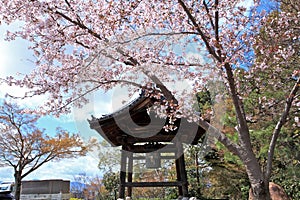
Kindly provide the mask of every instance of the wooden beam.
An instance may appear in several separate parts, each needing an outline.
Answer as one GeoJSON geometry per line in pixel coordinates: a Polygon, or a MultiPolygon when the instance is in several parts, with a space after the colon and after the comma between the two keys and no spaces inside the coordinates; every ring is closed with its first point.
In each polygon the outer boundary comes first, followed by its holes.
{"type": "Polygon", "coordinates": [[[179,186],[185,183],[178,181],[176,182],[127,182],[125,183],[125,187],[166,187],[179,186]]]}
{"type": "Polygon", "coordinates": [[[131,144],[147,142],[168,142],[172,141],[172,140],[175,136],[175,134],[172,134],[168,135],[156,135],[149,137],[134,137],[130,135],[126,135],[126,137],[120,136],[115,137],[115,142],[122,144],[131,144]]]}
{"type": "Polygon", "coordinates": [[[178,149],[177,148],[175,145],[171,144],[156,144],[152,146],[147,144],[143,145],[128,145],[123,149],[126,151],[127,151],[135,153],[149,153],[155,151],[162,153],[173,152],[174,152],[178,149]]]}
{"type": "MultiPolygon", "coordinates": [[[[176,157],[174,156],[160,156],[160,159],[163,160],[167,160],[176,159],[176,157]]],[[[144,156],[137,156],[133,157],[133,160],[144,160],[147,158],[144,156]]]]}

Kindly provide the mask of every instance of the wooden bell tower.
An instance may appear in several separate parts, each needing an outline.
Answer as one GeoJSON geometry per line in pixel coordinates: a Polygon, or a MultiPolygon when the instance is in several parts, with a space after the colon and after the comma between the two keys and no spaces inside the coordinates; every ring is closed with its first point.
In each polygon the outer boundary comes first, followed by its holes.
{"type": "Polygon", "coordinates": [[[149,112],[149,108],[154,105],[154,100],[147,97],[141,96],[120,110],[109,115],[102,116],[101,118],[93,118],[89,121],[91,129],[95,130],[106,140],[113,146],[122,146],[121,157],[120,182],[119,193],[119,198],[123,199],[127,196],[132,197],[132,189],[136,187],[178,187],[178,197],[189,197],[188,190],[188,183],[183,150],[183,143],[190,144],[197,144],[199,139],[205,134],[205,130],[200,127],[195,123],[190,123],[185,119],[178,119],[174,122],[179,128],[173,131],[166,131],[163,127],[169,123],[169,119],[163,119],[157,118],[149,112]],[[175,160],[177,180],[172,182],[133,182],[133,160],[139,160],[146,160],[146,167],[151,168],[155,168],[160,167],[161,160],[166,159],[171,159],[175,160]],[[142,153],[146,156],[135,156],[136,154],[140,154],[142,153]],[[125,195],[126,187],[127,189],[127,194],[125,195]],[[168,152],[167,156],[164,155],[168,152]]]}

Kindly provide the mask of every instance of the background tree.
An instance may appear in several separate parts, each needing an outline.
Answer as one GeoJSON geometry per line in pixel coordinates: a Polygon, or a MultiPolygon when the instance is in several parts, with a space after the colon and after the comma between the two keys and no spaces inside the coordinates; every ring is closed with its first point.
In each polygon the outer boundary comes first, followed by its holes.
{"type": "Polygon", "coordinates": [[[84,156],[89,149],[89,148],[78,135],[73,134],[73,135],[62,129],[57,129],[56,137],[51,137],[45,134],[44,131],[37,127],[37,121],[39,117],[28,110],[20,108],[15,104],[4,102],[0,109],[0,166],[10,166],[14,168],[15,188],[15,196],[16,200],[20,200],[21,184],[21,180],[47,162],[66,158],[70,158],[80,156],[84,156]]]}
{"type": "Polygon", "coordinates": [[[88,188],[87,186],[88,199],[93,199],[97,200],[106,199],[104,196],[105,192],[104,189],[105,189],[103,185],[102,180],[99,176],[96,176],[89,179],[89,181],[88,188]]]}
{"type": "Polygon", "coordinates": [[[72,195],[72,197],[80,199],[91,199],[96,200],[105,199],[105,193],[102,182],[101,178],[99,176],[91,177],[86,175],[84,172],[74,176],[74,181],[72,182],[70,191],[72,195]]]}
{"type": "Polygon", "coordinates": [[[192,145],[187,148],[186,149],[185,156],[185,160],[187,171],[188,179],[190,184],[189,185],[189,191],[192,195],[192,196],[196,197],[200,199],[204,196],[202,194],[203,182],[202,169],[205,168],[205,164],[201,162],[201,156],[200,156],[202,148],[198,145],[196,146],[192,146],[192,145]]]}
{"type": "MultiPolygon", "coordinates": [[[[151,169],[147,168],[145,163],[144,161],[138,162],[140,161],[134,161],[133,174],[133,182],[161,182],[165,181],[168,177],[167,178],[166,173],[167,169],[164,167],[155,169],[151,169]]],[[[140,199],[166,199],[167,194],[166,189],[165,187],[137,187],[133,188],[133,198],[140,199]]],[[[176,192],[175,190],[175,194],[177,195],[176,192]]],[[[161,162],[165,163],[164,161],[161,162]]],[[[164,164],[161,165],[165,166],[164,164]]]]}
{"type": "MultiPolygon", "coordinates": [[[[113,88],[117,84],[134,86],[139,89],[143,88],[147,95],[166,101],[164,105],[173,108],[168,114],[171,118],[182,116],[195,121],[206,130],[208,134],[216,138],[231,152],[239,157],[245,167],[255,199],[269,199],[269,184],[272,168],[272,161],[278,136],[287,120],[292,106],[300,106],[296,103],[299,87],[299,70],[296,65],[289,65],[288,70],[294,69],[292,74],[283,72],[278,68],[281,77],[287,80],[292,77],[296,80],[288,87],[284,102],[278,110],[278,117],[274,123],[265,167],[257,161],[256,154],[252,148],[251,133],[243,99],[250,91],[243,87],[237,72],[241,69],[247,69],[248,74],[241,80],[254,81],[260,87],[264,87],[255,77],[256,72],[270,69],[274,66],[265,61],[254,65],[252,44],[256,44],[262,55],[266,57],[271,57],[276,61],[280,56],[287,60],[293,57],[299,52],[297,45],[292,45],[287,48],[265,48],[262,42],[254,37],[259,33],[259,28],[264,25],[266,31],[271,37],[280,38],[267,21],[266,12],[257,13],[252,12],[239,1],[194,1],[190,0],[154,1],[102,1],[60,0],[48,2],[42,1],[5,0],[0,3],[1,21],[8,23],[18,20],[24,21],[24,25],[19,32],[8,34],[8,40],[19,36],[32,42],[32,48],[37,58],[37,69],[19,81],[10,76],[6,80],[8,84],[28,87],[27,97],[35,95],[50,94],[44,108],[57,114],[70,111],[70,103],[80,106],[87,102],[85,95],[100,88],[107,90],[113,88]],[[227,94],[231,98],[234,109],[237,126],[235,131],[237,140],[232,140],[217,127],[195,114],[192,107],[194,94],[189,94],[185,91],[178,93],[177,88],[168,87],[164,82],[175,82],[186,81],[193,82],[192,93],[202,90],[202,85],[208,78],[213,78],[219,74],[223,78],[227,94]],[[195,49],[192,54],[209,56],[211,62],[203,62],[198,58],[190,59],[188,55],[191,48],[195,49]],[[202,76],[207,71],[212,72],[209,76],[202,76]]],[[[277,25],[284,30],[284,38],[290,39],[296,44],[299,39],[298,15],[292,12],[280,12],[280,17],[276,17],[277,25]]],[[[157,105],[157,114],[166,116],[166,111],[157,105]]],[[[279,88],[278,82],[269,80],[274,88],[279,88]]],[[[268,99],[267,103],[273,104],[274,99],[268,99]]],[[[255,7],[264,1],[256,1],[255,7]]],[[[289,7],[293,7],[291,3],[284,1],[289,7]]]]}
{"type": "Polygon", "coordinates": [[[98,167],[103,174],[104,174],[101,184],[103,184],[105,191],[102,191],[102,195],[101,193],[99,197],[101,199],[116,199],[117,197],[117,193],[119,185],[119,173],[120,167],[121,149],[117,147],[111,147],[109,143],[105,140],[103,140],[98,144],[99,150],[99,155],[98,153],[99,160],[98,167]]]}
{"type": "Polygon", "coordinates": [[[110,170],[106,172],[103,177],[103,183],[107,191],[111,194],[113,194],[113,196],[115,200],[117,199],[117,192],[120,182],[119,178],[119,174],[118,172],[114,172],[111,170],[110,170]]]}
{"type": "Polygon", "coordinates": [[[70,191],[72,195],[72,197],[76,198],[83,199],[86,197],[85,191],[87,187],[88,181],[89,183],[89,178],[86,174],[85,172],[81,173],[80,173],[74,176],[73,177],[73,181],[71,185],[70,191]]]}
{"type": "Polygon", "coordinates": [[[104,173],[105,173],[108,171],[118,171],[120,168],[121,150],[121,148],[113,147],[110,146],[106,140],[102,140],[99,144],[99,148],[100,148],[98,156],[99,157],[99,161],[98,166],[100,170],[104,173]]]}
{"type": "MultiPolygon", "coordinates": [[[[198,145],[188,145],[186,149],[185,156],[189,182],[190,184],[189,191],[192,195],[200,199],[207,198],[209,199],[214,198],[244,199],[248,199],[249,183],[244,168],[237,156],[233,155],[220,144],[222,143],[217,143],[209,146],[207,142],[208,138],[204,136],[199,141],[198,145]]],[[[211,121],[213,105],[212,99],[217,95],[216,91],[212,91],[212,95],[206,88],[204,90],[196,94],[196,101],[195,108],[206,120],[211,121]]],[[[235,132],[236,123],[234,109],[231,101],[229,97],[226,98],[224,102],[225,112],[222,117],[223,125],[222,130],[228,137],[234,141],[238,140],[235,132]]],[[[208,82],[207,87],[211,87],[216,84],[208,82]]],[[[217,109],[215,105],[214,109],[217,109]]]]}

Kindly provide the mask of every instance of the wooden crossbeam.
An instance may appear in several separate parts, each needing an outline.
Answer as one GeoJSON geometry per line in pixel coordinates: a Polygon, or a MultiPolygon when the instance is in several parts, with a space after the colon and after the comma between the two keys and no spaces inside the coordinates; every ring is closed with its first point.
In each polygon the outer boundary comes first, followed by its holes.
{"type": "Polygon", "coordinates": [[[175,181],[177,182],[128,182],[124,183],[124,186],[127,187],[167,187],[178,186],[182,186],[184,183],[180,181],[175,181]]]}

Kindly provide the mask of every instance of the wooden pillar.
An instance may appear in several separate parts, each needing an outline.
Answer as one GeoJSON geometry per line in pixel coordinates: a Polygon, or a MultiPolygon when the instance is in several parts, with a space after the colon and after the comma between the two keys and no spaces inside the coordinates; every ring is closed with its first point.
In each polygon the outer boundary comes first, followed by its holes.
{"type": "Polygon", "coordinates": [[[121,156],[121,162],[120,175],[120,179],[119,194],[119,198],[124,199],[125,199],[125,185],[126,177],[126,173],[127,157],[125,149],[124,151],[125,147],[123,146],[122,145],[121,156]]]}
{"type": "Polygon", "coordinates": [[[188,197],[188,188],[187,173],[185,167],[184,155],[182,154],[179,159],[180,173],[182,184],[182,196],[184,197],[188,197]]]}
{"type": "MultiPolygon", "coordinates": [[[[130,152],[128,154],[128,175],[127,179],[128,178],[127,182],[132,183],[133,169],[133,154],[134,153],[130,152]]],[[[127,196],[132,197],[132,187],[130,186],[128,186],[127,191],[127,196]]]]}
{"type": "MultiPolygon", "coordinates": [[[[177,181],[180,182],[181,180],[180,170],[180,166],[179,159],[176,159],[175,161],[176,171],[177,181]]],[[[182,187],[182,185],[179,185],[178,188],[178,194],[179,196],[183,196],[182,187]]]]}
{"type": "MultiPolygon", "coordinates": [[[[181,183],[182,181],[181,188],[180,190],[179,188],[179,193],[181,189],[181,192],[183,197],[188,197],[188,187],[187,172],[186,172],[184,156],[182,143],[177,143],[178,151],[178,155],[176,155],[180,157],[175,161],[178,162],[178,168],[180,179],[181,183]]],[[[178,177],[178,174],[177,175],[178,177]]]]}

